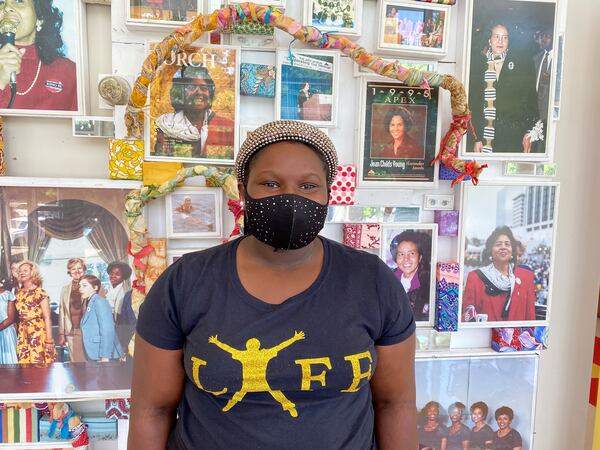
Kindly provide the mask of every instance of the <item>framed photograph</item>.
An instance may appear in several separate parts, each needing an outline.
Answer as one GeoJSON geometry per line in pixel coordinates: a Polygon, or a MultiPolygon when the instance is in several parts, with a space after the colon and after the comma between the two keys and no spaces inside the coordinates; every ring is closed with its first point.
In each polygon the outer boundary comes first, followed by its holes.
{"type": "Polygon", "coordinates": [[[429,326],[433,325],[435,300],[435,269],[437,261],[436,255],[437,247],[437,224],[403,223],[381,225],[381,238],[380,257],[391,269],[406,291],[417,325],[429,326]]]}
{"type": "MultiPolygon", "coordinates": [[[[404,67],[417,69],[419,70],[432,72],[437,70],[437,63],[436,61],[402,60],[376,55],[381,58],[387,63],[396,63],[404,67]]],[[[355,77],[366,76],[378,77],[382,79],[389,80],[389,78],[381,76],[370,70],[358,64],[353,64],[354,75],[355,77]]]]}
{"type": "Polygon", "coordinates": [[[336,34],[360,36],[361,32],[362,12],[362,0],[304,0],[304,24],[316,27],[322,32],[333,32],[336,34]]]}
{"type": "Polygon", "coordinates": [[[290,59],[290,51],[279,50],[277,54],[277,82],[276,119],[298,120],[308,122],[319,127],[335,127],[337,123],[337,91],[339,64],[339,52],[335,51],[301,50],[292,51],[293,65],[290,59]]]}
{"type": "Polygon", "coordinates": [[[83,44],[87,41],[84,30],[85,16],[81,1],[65,0],[54,0],[53,4],[39,11],[34,6],[34,1],[27,2],[20,14],[20,20],[15,29],[15,45],[22,49],[22,57],[17,71],[14,95],[9,83],[0,86],[0,115],[39,116],[57,116],[62,117],[82,115],[85,110],[84,75],[85,77],[86,50],[83,44]],[[27,40],[33,36],[33,42],[27,40]]]}
{"type": "Polygon", "coordinates": [[[203,45],[188,47],[161,71],[161,76],[155,79],[150,86],[149,91],[150,114],[146,114],[145,160],[189,162],[199,164],[233,164],[237,147],[239,122],[239,71],[240,51],[239,47],[203,45]]]}
{"type": "Polygon", "coordinates": [[[358,175],[358,187],[370,187],[374,188],[407,186],[420,187],[436,187],[438,174],[437,165],[429,165],[435,156],[439,144],[440,132],[438,116],[438,88],[431,89],[408,87],[398,82],[387,82],[379,78],[362,78],[360,82],[361,96],[360,123],[360,135],[362,139],[357,147],[358,175]]]}
{"type": "Polygon", "coordinates": [[[193,188],[181,188],[166,196],[167,238],[207,238],[222,237],[222,190],[218,188],[193,188]]]}
{"type": "Polygon", "coordinates": [[[557,64],[556,65],[556,77],[554,94],[553,105],[553,113],[552,120],[560,120],[560,108],[562,89],[563,66],[564,52],[564,43],[565,37],[564,33],[558,36],[558,51],[556,57],[557,64]]]}
{"type": "Polygon", "coordinates": [[[139,27],[154,28],[169,28],[173,29],[184,24],[192,21],[199,15],[203,13],[203,0],[126,0],[126,24],[130,27],[135,28],[139,27]]]}
{"type": "Polygon", "coordinates": [[[559,187],[557,183],[544,182],[482,183],[477,186],[462,184],[461,245],[461,327],[508,327],[545,325],[549,321],[559,187]]]}
{"type": "Polygon", "coordinates": [[[468,100],[472,115],[472,122],[477,139],[469,132],[461,152],[463,156],[481,159],[518,160],[548,160],[548,142],[552,140],[548,128],[553,97],[556,60],[555,35],[556,3],[551,0],[470,0],[466,34],[468,38],[464,56],[466,62],[465,73],[467,78],[465,85],[468,89],[468,100]]]}
{"type": "Polygon", "coordinates": [[[377,50],[386,53],[394,53],[425,58],[438,59],[444,56],[448,50],[450,14],[450,5],[430,4],[405,0],[380,0],[379,23],[377,43],[377,50]]]}
{"type": "Polygon", "coordinates": [[[441,448],[441,436],[447,437],[448,448],[461,448],[460,437],[465,435],[460,432],[448,437],[447,430],[453,424],[449,416],[453,413],[460,413],[462,428],[481,427],[480,432],[470,432],[470,448],[484,448],[485,441],[490,440],[494,443],[492,448],[509,448],[518,447],[524,450],[532,450],[538,371],[538,355],[507,355],[497,356],[417,358],[415,364],[416,392],[418,412],[417,419],[419,434],[419,448],[441,448]],[[502,439],[497,436],[498,429],[508,429],[511,441],[507,446],[503,445],[507,438],[502,439]],[[441,435],[435,432],[426,431],[437,424],[445,433],[441,435]],[[506,382],[519,373],[519,383],[506,382]],[[454,439],[459,447],[454,447],[454,439]]]}
{"type": "Polygon", "coordinates": [[[140,182],[122,181],[2,177],[0,181],[0,218],[2,254],[0,261],[0,278],[2,285],[0,308],[6,308],[6,299],[14,299],[18,314],[38,318],[16,324],[16,342],[5,331],[1,335],[3,350],[0,354],[0,396],[6,400],[30,396],[35,399],[56,398],[57,393],[68,396],[84,396],[89,392],[123,391],[130,389],[131,361],[125,354],[136,324],[123,316],[131,307],[131,268],[127,251],[128,231],[124,210],[127,194],[140,186],[140,182]],[[114,348],[108,362],[100,364],[99,347],[104,339],[110,339],[114,348]],[[102,314],[93,308],[100,303],[108,304],[113,314],[102,314]],[[100,324],[104,333],[99,337],[97,325],[87,326],[93,322],[100,324]],[[51,351],[43,342],[55,341],[51,351]],[[96,311],[93,319],[88,321],[90,310],[96,311]],[[99,294],[90,304],[94,290],[99,294]],[[50,307],[46,316],[44,302],[50,307]],[[47,367],[37,364],[55,362],[47,367]],[[88,285],[84,290],[84,275],[88,285]]]}
{"type": "Polygon", "coordinates": [[[205,249],[203,248],[205,247],[202,247],[198,248],[176,249],[168,250],[168,265],[170,265],[174,263],[185,254],[201,250],[205,249]]]}
{"type": "Polygon", "coordinates": [[[73,137],[93,137],[114,138],[115,132],[114,119],[110,117],[88,116],[72,117],[73,137]]]}
{"type": "Polygon", "coordinates": [[[367,206],[345,205],[328,206],[328,208],[328,213],[326,217],[326,223],[380,223],[403,222],[420,222],[421,207],[415,206],[381,207],[377,206],[371,207],[367,206]]]}

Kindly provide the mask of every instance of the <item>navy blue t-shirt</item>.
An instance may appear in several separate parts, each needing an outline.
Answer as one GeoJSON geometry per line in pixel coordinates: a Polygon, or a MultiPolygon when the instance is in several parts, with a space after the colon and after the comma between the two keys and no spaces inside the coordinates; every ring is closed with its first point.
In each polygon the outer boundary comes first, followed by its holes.
{"type": "Polygon", "coordinates": [[[140,309],[137,331],[147,341],[157,347],[170,350],[183,349],[186,382],[178,413],[179,418],[170,442],[177,448],[230,449],[234,448],[257,449],[370,449],[374,443],[374,417],[369,381],[376,368],[375,345],[395,345],[411,336],[415,328],[412,312],[402,286],[384,263],[374,255],[352,249],[321,237],[324,247],[323,266],[315,282],[304,291],[277,305],[266,303],[248,293],[241,284],[236,267],[236,250],[241,239],[219,246],[185,255],[163,273],[148,294],[140,309]]]}

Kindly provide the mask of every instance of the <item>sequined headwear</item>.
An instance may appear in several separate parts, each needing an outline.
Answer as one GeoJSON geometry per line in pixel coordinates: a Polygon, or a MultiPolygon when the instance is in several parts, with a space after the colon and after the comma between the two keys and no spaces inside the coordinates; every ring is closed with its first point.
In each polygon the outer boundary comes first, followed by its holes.
{"type": "Polygon", "coordinates": [[[235,172],[239,181],[246,185],[247,177],[247,164],[252,155],[268,145],[278,142],[285,141],[294,141],[301,142],[308,145],[318,153],[323,156],[327,165],[327,183],[330,187],[337,172],[338,160],[334,144],[326,134],[313,125],[303,122],[288,120],[280,120],[267,123],[261,126],[252,132],[248,133],[248,136],[241,146],[236,159],[235,166],[235,172]]]}

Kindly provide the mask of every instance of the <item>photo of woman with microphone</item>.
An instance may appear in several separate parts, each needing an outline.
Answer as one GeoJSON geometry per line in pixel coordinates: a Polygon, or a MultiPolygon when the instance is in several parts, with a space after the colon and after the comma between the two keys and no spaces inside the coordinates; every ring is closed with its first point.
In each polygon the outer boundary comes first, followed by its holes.
{"type": "Polygon", "coordinates": [[[78,112],[78,87],[76,57],[80,53],[76,50],[77,32],[77,2],[69,2],[62,0],[0,0],[0,109],[4,110],[2,114],[18,113],[26,113],[31,109],[33,114],[46,113],[54,114],[62,112],[72,115],[78,112]]]}

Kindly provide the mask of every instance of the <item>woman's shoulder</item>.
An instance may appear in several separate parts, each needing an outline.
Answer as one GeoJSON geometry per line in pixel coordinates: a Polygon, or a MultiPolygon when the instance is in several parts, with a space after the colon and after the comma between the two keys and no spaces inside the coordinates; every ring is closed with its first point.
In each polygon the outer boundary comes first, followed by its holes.
{"type": "Polygon", "coordinates": [[[516,266],[513,271],[515,276],[527,280],[531,279],[532,280],[534,279],[534,275],[533,271],[530,270],[523,267],[516,266]]]}

